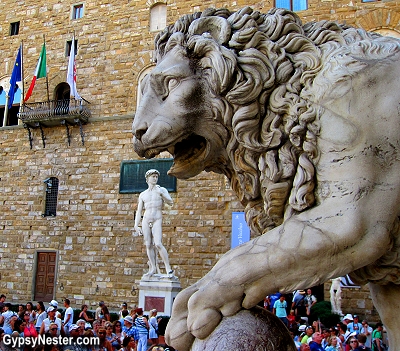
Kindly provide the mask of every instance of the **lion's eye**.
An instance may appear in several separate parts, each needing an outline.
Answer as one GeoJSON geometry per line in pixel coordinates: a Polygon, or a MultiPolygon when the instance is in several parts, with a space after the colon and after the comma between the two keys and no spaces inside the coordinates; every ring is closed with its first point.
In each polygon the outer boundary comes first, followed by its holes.
{"type": "Polygon", "coordinates": [[[174,78],[170,79],[169,78],[168,85],[168,90],[170,91],[179,85],[179,80],[174,78]]]}

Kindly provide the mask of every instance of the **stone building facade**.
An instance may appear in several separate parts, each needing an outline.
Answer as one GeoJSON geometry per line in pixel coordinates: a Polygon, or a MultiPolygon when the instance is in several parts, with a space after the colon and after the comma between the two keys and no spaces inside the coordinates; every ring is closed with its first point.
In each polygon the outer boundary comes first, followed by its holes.
{"type": "MultiPolygon", "coordinates": [[[[119,188],[121,161],[138,159],[132,148],[131,124],[134,117],[140,80],[152,64],[154,31],[149,31],[151,9],[158,4],[166,4],[166,23],[171,23],[184,14],[203,10],[208,7],[225,7],[235,10],[247,5],[264,12],[275,5],[275,1],[262,1],[251,3],[247,1],[158,2],[154,0],[120,1],[86,0],[79,2],[51,0],[31,2],[3,0],[4,10],[0,15],[0,83],[6,91],[19,45],[23,43],[24,92],[28,89],[44,39],[46,43],[48,79],[38,79],[30,103],[56,99],[61,88],[65,86],[68,60],[68,43],[74,34],[78,41],[76,58],[78,91],[90,104],[91,117],[86,125],[77,126],[54,125],[50,127],[25,129],[23,125],[6,121],[0,129],[0,228],[2,236],[0,247],[0,293],[5,293],[11,302],[37,300],[41,289],[47,289],[46,301],[50,296],[59,300],[67,296],[75,307],[84,303],[95,306],[99,300],[106,300],[113,309],[123,301],[137,303],[137,281],[147,269],[147,258],[141,237],[132,235],[138,193],[120,193],[119,188]],[[56,178],[58,183],[56,216],[43,216],[47,189],[46,179],[56,178]],[[10,36],[17,22],[18,34],[10,36]],[[74,19],[77,9],[82,12],[74,19]]],[[[175,205],[164,210],[164,244],[168,249],[171,265],[185,288],[206,274],[222,254],[230,248],[231,213],[243,209],[223,176],[205,173],[187,181],[177,180],[176,192],[171,192],[175,205]]],[[[307,10],[297,12],[304,22],[329,19],[392,35],[400,33],[400,1],[324,0],[309,0],[307,10]]],[[[365,288],[347,296],[349,312],[374,311],[365,288]]]]}

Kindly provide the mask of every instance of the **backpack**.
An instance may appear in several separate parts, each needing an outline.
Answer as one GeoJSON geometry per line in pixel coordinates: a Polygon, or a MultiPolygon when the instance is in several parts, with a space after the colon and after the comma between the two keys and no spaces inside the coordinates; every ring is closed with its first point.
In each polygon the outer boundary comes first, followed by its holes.
{"type": "MultiPolygon", "coordinates": [[[[376,330],[374,330],[372,334],[372,351],[379,351],[377,344],[377,341],[375,339],[377,338],[376,334],[379,332],[376,330]]],[[[379,337],[378,342],[380,343],[381,349],[382,351],[386,351],[387,349],[387,347],[379,337]]]]}

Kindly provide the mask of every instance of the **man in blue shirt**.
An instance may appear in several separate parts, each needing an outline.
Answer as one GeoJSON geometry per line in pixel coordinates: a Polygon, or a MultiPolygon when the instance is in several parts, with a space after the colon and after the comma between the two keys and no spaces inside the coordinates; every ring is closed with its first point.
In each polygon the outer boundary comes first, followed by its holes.
{"type": "Polygon", "coordinates": [[[347,326],[347,327],[350,332],[351,333],[355,332],[356,334],[357,335],[362,332],[363,327],[361,323],[359,323],[359,317],[356,315],[353,316],[353,321],[348,323],[347,326]]]}
{"type": "Polygon", "coordinates": [[[312,340],[309,344],[310,348],[310,351],[324,351],[324,349],[322,346],[322,341],[323,337],[321,333],[319,332],[315,332],[312,336],[312,340]]]}
{"type": "Polygon", "coordinates": [[[287,307],[287,303],[285,300],[285,296],[283,295],[281,295],[279,299],[280,300],[276,300],[273,306],[273,312],[287,327],[288,325],[287,313],[286,309],[287,307]]]}
{"type": "Polygon", "coordinates": [[[122,329],[122,332],[125,338],[127,336],[133,337],[135,341],[138,341],[139,339],[139,334],[137,329],[135,325],[134,326],[133,318],[130,316],[126,316],[124,319],[124,325],[122,329]]]}

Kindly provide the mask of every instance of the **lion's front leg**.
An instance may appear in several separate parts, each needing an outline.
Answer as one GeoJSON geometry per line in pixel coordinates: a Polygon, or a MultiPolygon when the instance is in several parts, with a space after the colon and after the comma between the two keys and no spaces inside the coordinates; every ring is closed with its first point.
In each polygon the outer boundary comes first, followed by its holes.
{"type": "Polygon", "coordinates": [[[337,206],[331,209],[324,208],[324,220],[322,220],[319,211],[311,210],[305,214],[293,217],[282,225],[261,236],[230,251],[222,257],[211,271],[201,280],[178,295],[175,301],[172,316],[167,329],[167,343],[181,351],[189,350],[194,337],[204,339],[214,330],[223,316],[233,315],[242,308],[252,308],[268,294],[278,290],[288,291],[325,282],[330,278],[346,274],[376,259],[384,253],[389,244],[389,235],[390,225],[384,222],[377,223],[376,218],[361,216],[359,210],[351,206],[346,206],[346,210],[337,206]],[[364,247],[371,246],[377,242],[381,245],[368,255],[364,247]],[[307,277],[302,281],[300,271],[307,267],[307,277]]]}
{"type": "Polygon", "coordinates": [[[225,283],[213,279],[211,272],[203,278],[203,279],[179,293],[174,302],[172,314],[166,330],[166,343],[181,351],[189,350],[193,342],[195,337],[202,339],[208,336],[217,327],[223,316],[228,316],[233,315],[241,309],[241,304],[243,292],[243,288],[240,286],[222,285],[225,283]]]}

